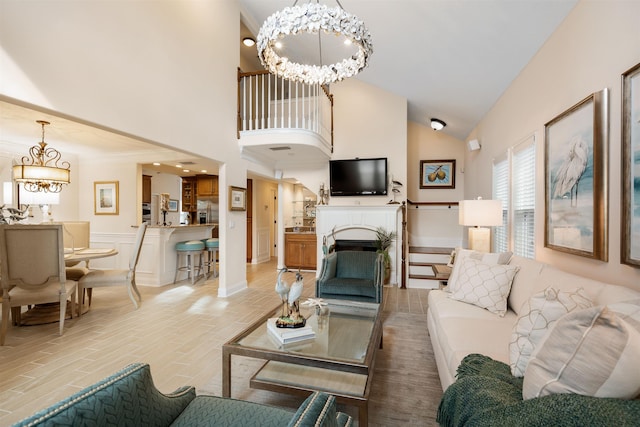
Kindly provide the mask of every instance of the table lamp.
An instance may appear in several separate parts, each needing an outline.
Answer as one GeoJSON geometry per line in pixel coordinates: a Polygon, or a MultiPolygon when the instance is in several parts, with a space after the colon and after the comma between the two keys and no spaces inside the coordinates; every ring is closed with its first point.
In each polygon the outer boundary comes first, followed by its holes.
{"type": "Polygon", "coordinates": [[[503,224],[502,215],[502,202],[499,200],[484,200],[480,198],[473,200],[463,200],[459,202],[459,224],[465,226],[470,226],[468,240],[470,249],[485,252],[491,252],[491,233],[490,226],[500,226],[503,224]]]}

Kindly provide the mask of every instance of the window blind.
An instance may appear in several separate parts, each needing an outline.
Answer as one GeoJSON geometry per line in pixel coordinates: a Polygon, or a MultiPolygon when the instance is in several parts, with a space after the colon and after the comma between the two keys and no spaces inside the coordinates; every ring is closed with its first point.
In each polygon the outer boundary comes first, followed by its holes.
{"type": "Polygon", "coordinates": [[[535,139],[532,137],[515,149],[512,156],[513,172],[512,186],[513,232],[513,252],[517,255],[533,259],[535,256],[535,221],[534,217],[535,207],[535,139]]]}
{"type": "Polygon", "coordinates": [[[508,250],[508,243],[509,239],[508,232],[509,184],[509,166],[508,157],[504,156],[503,158],[494,160],[492,180],[493,184],[492,195],[492,199],[497,199],[502,201],[503,222],[503,226],[494,227],[493,236],[493,252],[503,252],[508,250]]]}

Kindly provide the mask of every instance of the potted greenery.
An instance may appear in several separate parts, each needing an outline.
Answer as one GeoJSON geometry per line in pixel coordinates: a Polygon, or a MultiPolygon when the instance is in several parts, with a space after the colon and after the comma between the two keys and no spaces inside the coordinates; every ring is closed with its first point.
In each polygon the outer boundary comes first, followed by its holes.
{"type": "Polygon", "coordinates": [[[396,238],[397,235],[395,231],[388,231],[383,227],[378,227],[376,230],[376,240],[375,244],[377,249],[377,253],[381,253],[384,257],[385,271],[385,275],[384,284],[388,284],[390,280],[391,264],[391,259],[388,250],[391,245],[396,238]]]}

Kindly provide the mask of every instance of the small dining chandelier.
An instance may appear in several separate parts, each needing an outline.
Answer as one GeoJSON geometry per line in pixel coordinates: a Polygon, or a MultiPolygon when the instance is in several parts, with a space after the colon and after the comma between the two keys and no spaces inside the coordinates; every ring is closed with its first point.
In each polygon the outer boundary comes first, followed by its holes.
{"type": "Polygon", "coordinates": [[[361,20],[355,16],[345,11],[340,2],[336,0],[338,7],[331,8],[316,2],[309,2],[297,7],[297,0],[292,7],[287,7],[281,11],[275,13],[266,19],[259,32],[257,40],[258,55],[264,67],[271,73],[284,78],[309,84],[328,84],[354,76],[367,66],[373,50],[371,35],[361,20]],[[320,64],[305,64],[297,63],[277,53],[278,47],[284,37],[297,35],[302,33],[319,34],[320,64]],[[326,33],[345,37],[345,43],[355,47],[355,53],[349,57],[329,65],[322,65],[322,46],[320,36],[321,29],[326,33]]]}
{"type": "Polygon", "coordinates": [[[54,148],[48,147],[44,140],[45,126],[50,124],[49,122],[42,120],[35,121],[42,126],[42,140],[36,145],[32,146],[29,150],[29,156],[23,156],[21,160],[22,164],[13,166],[13,176],[15,181],[22,183],[25,190],[32,192],[43,192],[58,193],[62,190],[62,185],[70,183],[70,164],[66,161],[61,161],[61,154],[54,148]]]}

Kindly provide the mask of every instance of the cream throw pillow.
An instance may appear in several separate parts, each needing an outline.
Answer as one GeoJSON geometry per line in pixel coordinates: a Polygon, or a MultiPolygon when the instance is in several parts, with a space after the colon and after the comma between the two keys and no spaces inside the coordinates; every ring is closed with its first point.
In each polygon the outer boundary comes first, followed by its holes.
{"type": "Polygon", "coordinates": [[[517,377],[523,377],[527,365],[535,348],[556,321],[563,316],[572,311],[592,307],[592,303],[582,288],[569,292],[560,291],[552,287],[548,287],[543,291],[532,296],[523,306],[520,311],[520,315],[514,327],[509,347],[510,353],[510,366],[512,374],[517,377]]]}
{"type": "Polygon", "coordinates": [[[638,365],[640,358],[640,300],[629,301],[574,311],[559,319],[536,349],[526,369],[523,384],[523,398],[528,399],[556,393],[573,393],[597,397],[632,399],[640,394],[640,370],[638,365]]]}
{"type": "Polygon", "coordinates": [[[456,248],[456,253],[454,257],[455,260],[453,264],[453,268],[447,283],[446,291],[453,292],[458,289],[458,278],[461,264],[463,260],[469,258],[478,260],[486,264],[497,265],[507,264],[510,260],[512,256],[512,252],[494,253],[487,253],[466,249],[456,248]]]}
{"type": "Polygon", "coordinates": [[[486,309],[501,316],[505,315],[507,308],[507,299],[513,279],[517,271],[518,266],[488,264],[472,258],[455,261],[459,266],[459,272],[457,280],[457,289],[449,296],[453,299],[469,303],[486,309]]]}

